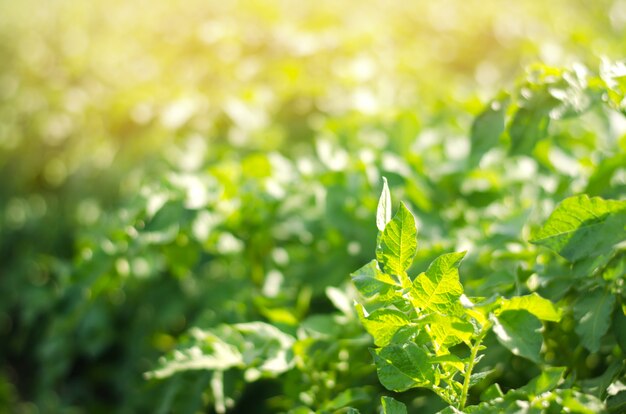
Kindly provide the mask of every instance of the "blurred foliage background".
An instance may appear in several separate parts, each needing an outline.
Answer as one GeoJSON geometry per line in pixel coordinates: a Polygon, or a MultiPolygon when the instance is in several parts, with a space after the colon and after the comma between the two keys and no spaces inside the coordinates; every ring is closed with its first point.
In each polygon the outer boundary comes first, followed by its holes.
{"type": "MultiPolygon", "coordinates": [[[[600,108],[550,126],[550,138],[524,156],[510,157],[496,148],[476,166],[468,161],[471,121],[498,92],[516,87],[534,61],[565,68],[579,63],[597,71],[602,59],[623,59],[626,29],[626,0],[537,1],[451,0],[432,2],[374,1],[135,1],[0,0],[0,403],[6,412],[29,413],[192,412],[230,409],[234,412],[278,412],[303,407],[331,411],[342,406],[338,396],[374,410],[372,394],[381,393],[367,348],[369,341],[345,304],[351,296],[348,274],[370,260],[375,241],[374,213],[383,175],[388,177],[395,198],[405,200],[418,217],[421,244],[415,266],[422,265],[443,251],[469,249],[461,275],[472,292],[520,293],[541,287],[558,299],[559,287],[536,280],[537,249],[526,242],[529,226],[546,216],[557,201],[581,191],[622,199],[626,185],[626,122],[620,114],[600,108]],[[220,338],[236,335],[228,323],[269,322],[297,340],[296,362],[246,375],[233,368],[219,382],[207,371],[187,371],[166,380],[146,380],[144,373],[156,369],[158,358],[194,337],[192,328],[221,329],[220,338]],[[219,402],[220,386],[227,398],[219,402]]],[[[494,364],[511,387],[522,384],[537,373],[522,361],[504,353],[494,364]]],[[[437,402],[417,392],[414,396],[424,413],[438,409],[437,402]]],[[[590,376],[602,361],[576,368],[590,376]]],[[[548,349],[556,363],[567,364],[567,356],[548,349]]]]}

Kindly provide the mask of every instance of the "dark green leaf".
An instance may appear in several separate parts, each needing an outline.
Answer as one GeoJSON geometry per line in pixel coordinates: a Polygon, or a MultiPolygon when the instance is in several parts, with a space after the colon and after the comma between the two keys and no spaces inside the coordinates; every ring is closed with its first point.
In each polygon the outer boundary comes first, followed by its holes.
{"type": "Polygon", "coordinates": [[[622,350],[623,353],[626,353],[626,317],[623,306],[618,308],[614,313],[613,322],[613,330],[615,334],[618,344],[622,350]]]}
{"type": "Polygon", "coordinates": [[[626,412],[626,391],[622,391],[607,399],[607,407],[609,412],[613,414],[613,413],[617,414],[626,412]]]}
{"type": "Polygon", "coordinates": [[[499,385],[495,383],[491,385],[481,393],[480,397],[481,401],[490,401],[503,396],[504,394],[501,389],[499,385]]]}
{"type": "Polygon", "coordinates": [[[559,102],[546,92],[539,92],[530,99],[525,101],[522,106],[517,110],[509,127],[509,135],[511,140],[510,153],[515,155],[520,154],[530,154],[537,143],[547,135],[550,122],[550,112],[559,102]]]}
{"type": "Polygon", "coordinates": [[[583,345],[591,352],[596,352],[599,350],[602,338],[609,328],[610,322],[610,317],[615,304],[615,296],[601,289],[597,289],[580,297],[574,305],[574,315],[577,321],[576,331],[580,338],[583,345]]]}
{"type": "Polygon", "coordinates": [[[611,384],[615,381],[624,368],[624,361],[615,359],[602,375],[591,379],[581,380],[581,386],[584,391],[601,399],[605,399],[607,394],[607,390],[611,384]]]}
{"type": "Polygon", "coordinates": [[[536,317],[527,311],[523,310],[511,310],[500,313],[497,317],[493,317],[494,321],[494,325],[493,330],[497,337],[500,343],[510,350],[514,354],[528,359],[539,364],[540,360],[539,355],[542,343],[542,337],[541,332],[542,324],[536,317]]]}
{"type": "Polygon", "coordinates": [[[567,368],[559,367],[546,367],[540,375],[534,378],[526,385],[520,389],[520,391],[535,395],[541,394],[545,392],[554,390],[561,382],[567,368]]]}
{"type": "Polygon", "coordinates": [[[502,135],[505,125],[505,115],[508,104],[508,97],[504,96],[500,99],[492,101],[482,113],[476,117],[472,125],[470,135],[471,145],[470,159],[474,165],[479,161],[483,154],[492,148],[498,145],[500,136],[502,135]]]}

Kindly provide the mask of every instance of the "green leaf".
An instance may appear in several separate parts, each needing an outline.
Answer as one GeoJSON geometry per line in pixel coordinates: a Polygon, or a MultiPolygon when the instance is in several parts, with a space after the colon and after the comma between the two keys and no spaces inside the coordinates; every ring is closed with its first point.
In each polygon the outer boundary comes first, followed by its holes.
{"type": "Polygon", "coordinates": [[[453,316],[437,314],[433,314],[425,320],[429,325],[430,329],[429,334],[434,342],[439,346],[446,349],[462,342],[469,344],[474,333],[473,325],[469,322],[453,316]]]}
{"type": "Polygon", "coordinates": [[[482,392],[480,396],[480,400],[484,402],[487,401],[502,397],[504,394],[501,389],[498,383],[493,383],[486,389],[482,392]]]}
{"type": "Polygon", "coordinates": [[[581,380],[580,383],[581,389],[587,393],[595,396],[604,400],[606,398],[609,386],[617,380],[623,369],[625,364],[625,360],[614,360],[602,375],[594,378],[581,380]]]}
{"type": "Polygon", "coordinates": [[[610,413],[614,413],[617,414],[626,412],[626,391],[622,391],[607,399],[607,407],[610,413]]]}
{"type": "Polygon", "coordinates": [[[614,108],[622,112],[622,114],[626,114],[626,63],[622,61],[612,62],[608,61],[604,61],[601,66],[600,75],[606,86],[606,91],[609,103],[614,108]]]}
{"type": "Polygon", "coordinates": [[[395,334],[402,328],[410,324],[410,320],[402,312],[391,309],[379,309],[366,316],[364,308],[361,304],[357,304],[356,306],[361,322],[367,331],[374,339],[374,343],[379,347],[383,347],[388,345],[395,334]]]}
{"type": "Polygon", "coordinates": [[[352,279],[352,281],[359,292],[365,297],[369,298],[377,294],[384,296],[393,291],[396,286],[400,284],[393,277],[382,272],[378,269],[376,260],[373,260],[350,275],[352,279]]]}
{"type": "Polygon", "coordinates": [[[382,414],[407,414],[407,410],[406,406],[402,403],[390,397],[384,396],[381,398],[382,414]]]}
{"type": "Polygon", "coordinates": [[[415,303],[414,304],[420,308],[434,311],[445,314],[450,310],[455,308],[459,298],[463,293],[463,288],[460,282],[459,277],[458,268],[462,259],[465,255],[465,252],[460,252],[441,255],[431,263],[427,270],[416,277],[413,283],[412,292],[415,303]]]}
{"type": "Polygon", "coordinates": [[[202,341],[203,349],[199,346],[193,346],[187,349],[176,350],[172,356],[167,358],[160,368],[145,374],[145,377],[149,379],[154,378],[160,379],[169,377],[179,372],[193,370],[212,370],[223,371],[235,367],[244,367],[244,360],[243,356],[237,347],[222,340],[217,336],[210,333],[203,333],[202,341]]]}
{"type": "Polygon", "coordinates": [[[500,307],[501,311],[514,310],[525,310],[531,313],[541,320],[557,322],[561,319],[561,314],[560,310],[556,308],[552,302],[540,296],[536,293],[531,293],[533,294],[507,299],[502,299],[500,307]]]}
{"type": "Polygon", "coordinates": [[[559,204],[550,216],[542,228],[537,231],[531,240],[532,243],[550,248],[571,262],[573,262],[589,257],[608,253],[615,244],[626,239],[626,201],[605,200],[598,197],[589,198],[586,194],[565,199],[559,204]]]}
{"type": "Polygon", "coordinates": [[[472,125],[470,134],[471,144],[470,159],[474,165],[479,161],[483,154],[498,144],[505,127],[505,115],[508,104],[508,97],[505,96],[500,99],[492,101],[483,112],[476,117],[472,125]]]}
{"type": "Polygon", "coordinates": [[[611,181],[615,173],[626,164],[626,152],[621,152],[611,157],[602,159],[597,166],[589,178],[584,192],[590,195],[600,196],[612,190],[615,191],[615,187],[611,186],[611,181]]]}
{"type": "Polygon", "coordinates": [[[294,356],[292,350],[296,339],[272,325],[261,322],[251,322],[228,325],[222,325],[212,330],[193,329],[190,333],[190,344],[185,348],[176,350],[167,358],[159,369],[146,374],[147,378],[166,378],[180,371],[199,370],[206,370],[225,371],[232,368],[238,368],[245,369],[244,377],[250,382],[262,376],[273,377],[291,369],[295,363],[294,356]]]}
{"type": "Polygon", "coordinates": [[[373,356],[377,369],[377,374],[382,385],[389,390],[399,392],[415,387],[430,385],[434,380],[434,372],[427,353],[412,341],[401,345],[394,344],[380,349],[374,349],[370,350],[373,356]]]}
{"type": "Polygon", "coordinates": [[[529,359],[539,364],[540,360],[539,355],[542,343],[542,337],[541,332],[542,324],[536,317],[527,311],[523,310],[509,310],[501,313],[497,316],[492,317],[494,324],[493,330],[497,337],[500,343],[510,350],[514,354],[529,359]]]}
{"type": "Polygon", "coordinates": [[[333,305],[345,315],[349,317],[353,316],[353,300],[347,295],[345,291],[331,286],[330,286],[325,289],[326,295],[333,305]]]}
{"type": "Polygon", "coordinates": [[[561,367],[547,367],[542,370],[540,375],[534,378],[527,384],[519,389],[519,391],[534,395],[538,395],[555,389],[561,382],[567,368],[561,367]]]}
{"type": "Polygon", "coordinates": [[[616,337],[617,342],[621,349],[623,353],[626,353],[626,315],[619,306],[618,309],[614,312],[613,323],[613,331],[616,337]]]}
{"type": "Polygon", "coordinates": [[[497,369],[492,369],[485,371],[471,374],[470,381],[470,386],[476,385],[487,377],[497,371],[495,370],[497,369]]]}
{"type": "Polygon", "coordinates": [[[460,359],[459,357],[453,354],[445,354],[447,355],[442,355],[431,357],[431,362],[454,367],[458,371],[462,372],[465,370],[465,366],[468,361],[460,359]]]}
{"type": "Polygon", "coordinates": [[[537,92],[529,99],[523,102],[521,107],[517,110],[509,127],[509,134],[511,141],[510,154],[528,154],[534,149],[535,145],[547,135],[550,121],[549,113],[558,102],[558,101],[545,92],[537,92]]]}
{"type": "Polygon", "coordinates": [[[380,234],[379,243],[376,252],[377,259],[385,273],[400,276],[406,274],[406,271],[411,264],[417,251],[417,230],[415,220],[412,214],[402,202],[399,210],[390,222],[385,226],[384,231],[380,234]]]}
{"type": "Polygon", "coordinates": [[[581,393],[571,389],[561,390],[554,391],[558,396],[563,408],[562,412],[586,414],[598,414],[606,412],[604,403],[594,396],[581,393]]]}
{"type": "Polygon", "coordinates": [[[323,405],[323,410],[328,411],[334,411],[338,410],[342,408],[348,408],[349,405],[370,400],[370,397],[372,390],[367,388],[350,388],[340,393],[335,397],[331,400],[327,402],[323,405]]]}
{"type": "Polygon", "coordinates": [[[376,221],[378,230],[382,232],[385,228],[387,224],[391,221],[392,211],[391,199],[387,179],[383,176],[383,189],[378,203],[376,221]]]}
{"type": "Polygon", "coordinates": [[[574,315],[578,323],[576,327],[576,331],[580,338],[583,345],[591,352],[598,352],[602,338],[609,328],[610,322],[610,317],[615,304],[615,296],[603,290],[598,289],[579,298],[574,305],[574,315]]]}

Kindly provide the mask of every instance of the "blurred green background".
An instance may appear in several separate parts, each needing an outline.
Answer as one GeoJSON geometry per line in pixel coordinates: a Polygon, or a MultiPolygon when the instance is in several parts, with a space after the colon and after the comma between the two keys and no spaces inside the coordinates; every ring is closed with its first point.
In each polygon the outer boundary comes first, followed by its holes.
{"type": "MultiPolygon", "coordinates": [[[[588,188],[591,175],[609,159],[615,165],[608,178],[592,188],[598,196],[623,197],[626,179],[623,168],[626,124],[618,114],[594,110],[578,120],[551,125],[554,139],[531,154],[502,163],[498,151],[477,170],[466,162],[472,119],[501,89],[512,89],[534,61],[564,68],[579,63],[597,71],[602,58],[623,59],[626,48],[626,0],[568,0],[504,2],[492,0],[398,1],[141,1],[0,0],[0,391],[0,410],[19,413],[208,412],[219,408],[205,372],[187,372],[166,380],[146,380],[144,373],[156,368],[159,357],[173,350],[191,328],[257,321],[269,322],[303,341],[298,369],[252,383],[232,372],[225,380],[233,412],[279,412],[303,405],[317,410],[348,387],[372,387],[372,396],[380,390],[359,324],[339,318],[330,285],[350,296],[348,274],[371,259],[375,241],[374,213],[383,175],[388,177],[395,200],[404,199],[418,215],[421,242],[416,266],[451,248],[470,249],[463,282],[471,289],[509,293],[519,288],[515,281],[532,265],[524,239],[526,221],[545,214],[561,198],[588,188]],[[336,348],[320,346],[325,340],[337,344],[336,348]]],[[[515,359],[508,375],[511,385],[534,374],[515,359]]]]}

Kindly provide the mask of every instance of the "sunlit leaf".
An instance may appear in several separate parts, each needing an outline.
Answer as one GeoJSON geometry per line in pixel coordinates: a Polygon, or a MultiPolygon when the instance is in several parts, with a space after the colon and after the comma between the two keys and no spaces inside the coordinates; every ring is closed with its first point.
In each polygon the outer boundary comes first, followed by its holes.
{"type": "Polygon", "coordinates": [[[543,298],[536,293],[531,293],[533,294],[523,296],[515,297],[508,299],[503,299],[500,308],[502,311],[511,310],[526,310],[541,320],[557,322],[561,319],[561,312],[553,303],[548,300],[543,298]]]}
{"type": "Polygon", "coordinates": [[[411,264],[417,251],[417,230],[415,220],[412,214],[402,202],[396,214],[393,218],[385,227],[380,235],[379,242],[376,253],[377,260],[381,265],[384,272],[393,275],[404,275],[411,264]]]}
{"type": "Polygon", "coordinates": [[[382,232],[385,228],[387,224],[391,221],[392,215],[392,209],[390,193],[386,177],[383,177],[383,189],[379,199],[377,210],[376,221],[378,230],[382,232]]]}
{"type": "Polygon", "coordinates": [[[405,314],[399,311],[391,309],[379,309],[366,316],[362,305],[357,304],[357,311],[363,325],[370,335],[374,338],[374,342],[377,346],[382,347],[388,345],[395,334],[402,328],[410,324],[410,321],[405,314]]]}
{"type": "Polygon", "coordinates": [[[552,249],[568,260],[572,262],[596,255],[606,254],[616,243],[626,239],[626,201],[604,200],[598,197],[589,198],[586,194],[569,198],[561,202],[555,209],[542,228],[533,235],[531,242],[552,249]]]}
{"type": "Polygon", "coordinates": [[[462,259],[465,255],[465,252],[441,255],[431,263],[426,272],[422,273],[415,278],[412,291],[416,305],[424,309],[445,313],[454,308],[463,291],[459,278],[458,268],[462,259]]]}

